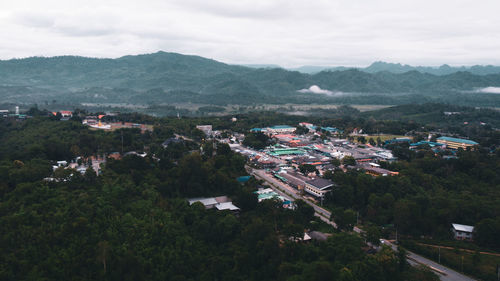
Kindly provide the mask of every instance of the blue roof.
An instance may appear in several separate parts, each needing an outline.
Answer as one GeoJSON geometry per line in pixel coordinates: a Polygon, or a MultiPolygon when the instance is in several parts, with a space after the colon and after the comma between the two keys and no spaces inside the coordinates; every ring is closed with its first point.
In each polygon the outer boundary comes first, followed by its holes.
{"type": "Polygon", "coordinates": [[[469,144],[474,145],[478,145],[478,143],[473,141],[464,139],[449,137],[443,137],[445,136],[437,138],[437,140],[441,140],[453,142],[469,144]]]}
{"type": "Polygon", "coordinates": [[[260,128],[253,128],[249,131],[256,132],[260,132],[266,129],[260,128]]]}
{"type": "Polygon", "coordinates": [[[433,142],[427,141],[420,141],[416,143],[411,143],[410,146],[418,146],[427,144],[428,145],[432,147],[437,146],[442,146],[445,144],[433,142]]]}
{"type": "Polygon", "coordinates": [[[237,178],[237,181],[242,183],[245,182],[249,181],[251,177],[252,176],[241,176],[237,178]]]}
{"type": "Polygon", "coordinates": [[[322,130],[333,132],[340,132],[342,131],[336,128],[330,127],[321,127],[322,130]]]}

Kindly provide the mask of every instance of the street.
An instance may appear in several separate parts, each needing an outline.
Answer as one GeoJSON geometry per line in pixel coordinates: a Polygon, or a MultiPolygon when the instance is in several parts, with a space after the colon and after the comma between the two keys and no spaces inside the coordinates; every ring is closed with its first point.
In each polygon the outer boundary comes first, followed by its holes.
{"type": "MultiPolygon", "coordinates": [[[[282,196],[288,197],[293,200],[301,199],[315,209],[315,216],[319,217],[320,219],[336,228],[338,227],[334,222],[329,220],[331,213],[328,211],[303,198],[295,189],[277,179],[263,170],[259,170],[248,167],[249,173],[253,175],[258,179],[264,180],[273,190],[282,196]]],[[[475,280],[466,276],[421,256],[407,250],[407,259],[410,265],[415,266],[424,265],[430,268],[437,273],[441,280],[446,281],[468,281],[475,280]]],[[[395,251],[397,251],[397,246],[384,239],[384,244],[391,246],[390,247],[395,251]]],[[[363,231],[355,226],[354,231],[358,233],[363,231]]]]}
{"type": "MultiPolygon", "coordinates": [[[[430,268],[437,273],[441,280],[446,281],[469,281],[476,280],[471,278],[453,270],[426,258],[409,251],[407,251],[407,259],[410,265],[415,266],[420,265],[418,264],[424,265],[430,268]]],[[[386,240],[382,239],[383,244],[390,246],[394,251],[397,251],[397,246],[386,240]]]]}
{"type": "Polygon", "coordinates": [[[316,205],[308,200],[304,199],[301,195],[298,194],[298,191],[286,184],[273,177],[272,175],[268,174],[263,170],[260,170],[249,168],[251,174],[255,176],[257,179],[261,179],[268,183],[270,187],[274,190],[279,194],[283,196],[290,197],[294,200],[301,199],[309,205],[313,207],[315,211],[315,216],[319,217],[323,221],[331,225],[335,228],[338,226],[332,221],[330,221],[331,213],[325,209],[321,207],[316,205]]]}

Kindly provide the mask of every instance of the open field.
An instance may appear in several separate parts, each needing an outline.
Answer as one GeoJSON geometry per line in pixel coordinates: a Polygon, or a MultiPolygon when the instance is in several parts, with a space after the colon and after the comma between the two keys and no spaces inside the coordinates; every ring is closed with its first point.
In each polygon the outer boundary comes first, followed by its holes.
{"type": "MultiPolygon", "coordinates": [[[[369,143],[369,140],[372,139],[376,142],[377,142],[377,138],[380,138],[382,142],[386,142],[384,141],[392,139],[397,138],[407,138],[407,136],[399,135],[394,135],[381,134],[377,135],[358,135],[360,136],[364,136],[366,140],[366,143],[369,143]]],[[[354,142],[358,142],[357,137],[359,136],[354,136],[353,134],[354,138],[354,142]]]]}

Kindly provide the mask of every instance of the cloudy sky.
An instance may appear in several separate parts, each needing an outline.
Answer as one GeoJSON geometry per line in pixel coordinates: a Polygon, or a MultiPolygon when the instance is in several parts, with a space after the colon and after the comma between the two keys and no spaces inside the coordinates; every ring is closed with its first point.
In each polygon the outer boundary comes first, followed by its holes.
{"type": "Polygon", "coordinates": [[[329,65],[364,66],[378,60],[416,65],[439,65],[445,63],[452,65],[492,64],[500,65],[500,0],[338,0],[99,0],[76,1],[72,0],[0,0],[0,59],[5,59],[35,56],[76,55],[98,57],[118,57],[130,54],[152,53],[161,50],[202,56],[229,63],[250,64],[277,64],[287,67],[306,65],[329,65]]]}

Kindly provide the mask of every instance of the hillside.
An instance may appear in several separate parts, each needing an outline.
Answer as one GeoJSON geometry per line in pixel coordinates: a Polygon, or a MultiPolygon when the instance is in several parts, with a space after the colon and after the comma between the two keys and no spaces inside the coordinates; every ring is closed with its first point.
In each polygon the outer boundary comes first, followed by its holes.
{"type": "Polygon", "coordinates": [[[476,75],[466,72],[457,72],[441,76],[415,71],[396,73],[385,71],[373,73],[352,69],[333,71],[324,71],[313,75],[277,68],[253,68],[230,65],[201,57],[162,52],[152,54],[122,57],[117,59],[102,59],[67,56],[44,58],[38,57],[0,61],[0,96],[4,102],[21,103],[48,103],[55,100],[68,104],[91,103],[117,103],[162,104],[186,102],[212,104],[315,103],[350,104],[402,104],[410,102],[440,102],[480,106],[500,106],[500,95],[492,93],[478,93],[477,89],[489,87],[500,87],[500,74],[476,75]],[[319,93],[305,91],[299,93],[298,90],[307,89],[313,85],[317,85],[326,91],[319,93]]]}

